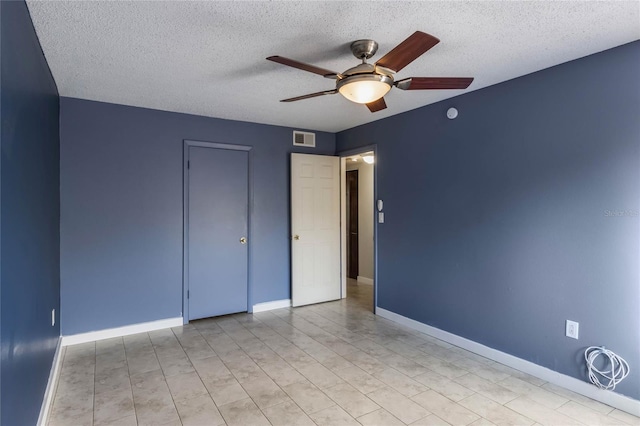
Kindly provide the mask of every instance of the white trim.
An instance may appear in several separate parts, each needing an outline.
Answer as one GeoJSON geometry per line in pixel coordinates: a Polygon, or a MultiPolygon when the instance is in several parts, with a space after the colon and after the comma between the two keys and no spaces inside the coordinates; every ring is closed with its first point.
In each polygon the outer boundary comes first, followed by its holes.
{"type": "Polygon", "coordinates": [[[367,285],[373,285],[374,282],[372,278],[361,276],[358,275],[357,277],[357,281],[360,283],[367,285]]]}
{"type": "Polygon", "coordinates": [[[347,247],[346,228],[347,224],[346,213],[346,157],[340,157],[340,235],[340,246],[341,254],[340,252],[341,266],[341,296],[343,299],[347,297],[347,247]]]}
{"type": "Polygon", "coordinates": [[[411,319],[376,306],[376,314],[382,317],[420,332],[439,339],[497,362],[521,371],[595,400],[640,417],[640,401],[612,392],[602,390],[584,381],[563,374],[531,362],[486,346],[476,342],[411,319]]]}
{"type": "Polygon", "coordinates": [[[160,320],[135,324],[114,328],[78,334],[66,336],[62,336],[62,346],[67,346],[77,344],[91,342],[116,337],[120,337],[134,334],[179,326],[183,325],[183,317],[176,317],[160,320]]]}
{"type": "Polygon", "coordinates": [[[291,299],[282,299],[284,300],[279,300],[261,303],[253,305],[253,309],[252,312],[255,313],[263,312],[277,309],[286,308],[291,306],[291,299]]]}
{"type": "Polygon", "coordinates": [[[63,357],[61,355],[62,349],[61,338],[58,338],[57,344],[53,359],[50,373],[41,408],[37,424],[39,426],[45,426],[48,422],[50,413],[56,389],[63,357]]]}

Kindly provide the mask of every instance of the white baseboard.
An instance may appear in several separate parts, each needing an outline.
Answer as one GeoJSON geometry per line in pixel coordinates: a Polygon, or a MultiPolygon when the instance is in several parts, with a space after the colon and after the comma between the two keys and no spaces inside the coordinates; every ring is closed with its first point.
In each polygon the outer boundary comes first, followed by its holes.
{"type": "Polygon", "coordinates": [[[366,277],[357,275],[357,281],[360,283],[369,285],[373,285],[374,283],[373,279],[366,277]]]}
{"type": "Polygon", "coordinates": [[[49,377],[42,404],[37,424],[39,426],[46,426],[48,422],[57,385],[60,368],[62,362],[62,358],[61,354],[62,350],[61,338],[58,338],[57,344],[53,359],[49,377]]]}
{"type": "Polygon", "coordinates": [[[442,330],[392,312],[376,306],[375,313],[380,316],[420,332],[439,339],[492,360],[572,391],[634,415],[640,417],[640,401],[609,391],[602,390],[591,384],[514,356],[489,347],[476,342],[442,330]]]}
{"type": "Polygon", "coordinates": [[[179,326],[183,325],[183,317],[176,317],[160,320],[135,324],[114,328],[66,336],[62,336],[62,346],[67,346],[77,344],[91,342],[116,337],[120,337],[134,334],[179,326]]]}
{"type": "Polygon", "coordinates": [[[279,300],[261,303],[253,305],[252,313],[256,313],[290,307],[291,305],[291,299],[282,299],[284,300],[279,300]]]}

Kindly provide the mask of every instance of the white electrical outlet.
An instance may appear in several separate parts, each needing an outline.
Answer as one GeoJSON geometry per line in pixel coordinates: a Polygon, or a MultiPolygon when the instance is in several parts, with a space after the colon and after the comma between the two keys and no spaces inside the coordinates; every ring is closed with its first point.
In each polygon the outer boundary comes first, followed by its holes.
{"type": "Polygon", "coordinates": [[[574,321],[568,320],[566,320],[566,336],[571,338],[578,339],[579,333],[579,323],[574,321]]]}
{"type": "Polygon", "coordinates": [[[52,326],[55,326],[55,308],[53,308],[51,314],[51,318],[52,326]]]}

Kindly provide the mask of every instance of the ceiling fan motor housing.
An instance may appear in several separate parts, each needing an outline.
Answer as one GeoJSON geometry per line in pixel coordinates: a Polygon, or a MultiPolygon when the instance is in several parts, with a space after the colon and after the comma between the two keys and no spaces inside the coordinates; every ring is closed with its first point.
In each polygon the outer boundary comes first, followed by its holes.
{"type": "Polygon", "coordinates": [[[357,40],[351,43],[350,47],[352,52],[355,57],[359,59],[364,60],[371,58],[377,52],[378,46],[377,42],[373,40],[365,39],[357,40]]]}

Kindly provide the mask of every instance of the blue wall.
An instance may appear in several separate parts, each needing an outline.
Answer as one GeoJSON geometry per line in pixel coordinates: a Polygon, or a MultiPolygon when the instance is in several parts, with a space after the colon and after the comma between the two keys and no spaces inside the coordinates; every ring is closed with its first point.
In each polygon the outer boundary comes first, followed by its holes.
{"type": "MultiPolygon", "coordinates": [[[[61,272],[62,334],[67,335],[180,316],[182,309],[182,244],[183,208],[182,204],[183,140],[187,139],[252,146],[253,200],[251,207],[250,284],[249,292],[250,304],[290,298],[289,154],[292,150],[292,129],[287,128],[188,115],[67,98],[61,98],[61,272]]],[[[334,154],[335,134],[317,132],[317,149],[297,149],[299,153],[334,154]]]]}
{"type": "Polygon", "coordinates": [[[1,108],[2,114],[1,137],[1,210],[1,348],[1,424],[6,425],[36,424],[59,335],[59,325],[51,327],[51,309],[59,310],[59,100],[56,86],[41,50],[25,2],[2,2],[0,3],[1,17],[1,108]]]}
{"type": "Polygon", "coordinates": [[[633,43],[337,134],[337,151],[378,143],[377,173],[378,197],[384,200],[385,223],[378,226],[378,306],[514,355],[568,375],[584,379],[582,353],[588,345],[604,345],[628,360],[632,373],[615,391],[640,399],[640,248],[640,89],[640,42],[633,43]],[[580,322],[580,340],[563,336],[566,318],[580,322]],[[444,114],[451,105],[459,108],[459,117],[452,121],[444,114]],[[629,211],[627,216],[612,216],[605,211],[629,211]]]}

